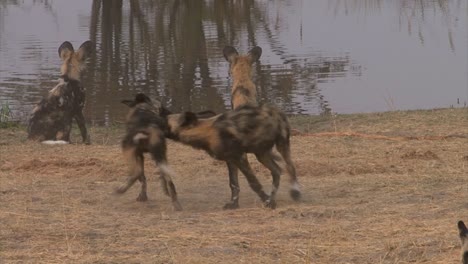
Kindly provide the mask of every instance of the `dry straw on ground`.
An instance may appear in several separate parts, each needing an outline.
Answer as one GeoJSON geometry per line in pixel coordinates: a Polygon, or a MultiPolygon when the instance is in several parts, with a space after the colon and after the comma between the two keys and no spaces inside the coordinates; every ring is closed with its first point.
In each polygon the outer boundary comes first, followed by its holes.
{"type": "MultiPolygon", "coordinates": [[[[122,128],[91,128],[94,145],[47,146],[25,141],[26,135],[23,129],[0,129],[0,258],[2,263],[300,263],[456,263],[459,259],[459,244],[456,224],[459,219],[468,220],[468,138],[464,137],[444,137],[448,135],[468,135],[468,113],[466,109],[447,109],[436,111],[417,111],[315,118],[297,117],[291,119],[296,129],[310,135],[328,132],[336,133],[325,136],[293,136],[292,141],[293,156],[303,188],[303,202],[295,203],[289,199],[287,177],[282,177],[277,210],[264,209],[241,176],[241,210],[225,211],[220,209],[229,198],[228,178],[224,163],[216,161],[201,152],[170,142],[169,147],[169,161],[177,174],[175,181],[184,211],[173,212],[169,198],[164,196],[159,186],[157,169],[149,160],[146,164],[149,202],[141,203],[134,201],[139,188],[134,187],[124,196],[114,196],[113,189],[125,180],[127,167],[122,158],[118,140],[123,133],[122,128]],[[384,138],[355,136],[359,134],[397,138],[408,137],[413,140],[388,140],[384,138]]],[[[268,190],[272,181],[265,168],[250,158],[261,181],[268,190]]]]}

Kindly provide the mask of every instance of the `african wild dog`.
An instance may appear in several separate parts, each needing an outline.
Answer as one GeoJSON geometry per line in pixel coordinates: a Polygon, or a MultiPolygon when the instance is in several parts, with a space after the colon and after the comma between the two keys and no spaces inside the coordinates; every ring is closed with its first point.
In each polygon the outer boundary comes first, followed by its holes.
{"type": "MultiPolygon", "coordinates": [[[[258,105],[257,100],[257,94],[256,87],[252,79],[252,64],[259,59],[262,53],[262,49],[260,47],[256,46],[249,51],[246,55],[240,55],[234,47],[230,46],[226,46],[223,50],[223,55],[230,65],[230,74],[233,79],[233,84],[231,90],[231,105],[232,109],[236,109],[239,107],[247,104],[252,105],[258,105]]],[[[238,203],[240,187],[238,183],[238,170],[236,166],[227,162],[227,164],[229,175],[229,182],[231,190],[231,202],[224,206],[225,209],[233,209],[238,208],[238,203]]],[[[241,158],[248,162],[248,159],[246,154],[241,158]]]]}
{"type": "MultiPolygon", "coordinates": [[[[169,128],[168,138],[172,139],[205,151],[216,159],[226,161],[242,171],[252,189],[256,192],[267,207],[276,208],[275,196],[279,186],[281,170],[271,152],[274,145],[286,163],[286,167],[292,186],[290,194],[295,201],[300,198],[299,185],[297,181],[295,167],[291,159],[290,150],[290,128],[287,118],[284,113],[272,106],[266,105],[258,106],[244,105],[235,110],[206,119],[199,119],[193,112],[187,112],[180,114],[167,115],[169,128]],[[246,153],[253,153],[260,162],[271,171],[273,181],[271,195],[269,196],[264,192],[262,186],[253,172],[248,162],[244,157],[246,153]]],[[[233,205],[232,199],[226,206],[233,205]]],[[[234,202],[238,203],[237,198],[234,202]]]]}
{"type": "Polygon", "coordinates": [[[243,105],[248,104],[257,105],[257,94],[256,87],[252,80],[252,64],[258,60],[262,53],[262,49],[257,46],[250,50],[247,55],[240,55],[234,47],[230,46],[226,46],[223,50],[223,54],[225,58],[230,64],[230,73],[233,79],[233,84],[231,90],[231,105],[233,110],[243,105]]]}
{"type": "MultiPolygon", "coordinates": [[[[231,90],[231,103],[232,109],[237,109],[237,108],[247,104],[254,106],[258,106],[257,99],[257,94],[256,87],[252,79],[252,64],[257,61],[258,61],[262,53],[262,49],[258,46],[256,46],[249,51],[247,55],[240,55],[234,47],[230,46],[226,46],[223,50],[223,54],[225,58],[230,64],[230,73],[233,79],[233,84],[231,90]]],[[[231,202],[225,205],[224,209],[233,209],[238,208],[238,196],[240,188],[238,182],[238,170],[234,165],[227,163],[229,174],[229,179],[231,191],[231,202]]],[[[282,159],[277,155],[273,153],[272,154],[275,161],[279,161],[282,159]]],[[[245,153],[242,158],[248,162],[247,156],[245,153]]]]}
{"type": "Polygon", "coordinates": [[[59,56],[63,62],[61,66],[61,75],[58,84],[49,92],[47,96],[39,102],[32,112],[28,126],[28,139],[40,141],[53,140],[58,140],[66,142],[70,142],[70,134],[73,118],[75,119],[79,127],[83,141],[88,144],[90,143],[90,138],[87,132],[83,112],[83,108],[85,104],[85,89],[82,85],[81,80],[81,73],[85,66],[85,61],[91,54],[93,50],[93,45],[91,41],[84,42],[76,52],[70,42],[66,41],[61,44],[58,50],[59,56]]]}
{"type": "Polygon", "coordinates": [[[461,241],[462,263],[464,264],[468,264],[468,230],[463,221],[459,221],[458,224],[459,234],[461,241]]]}
{"type": "Polygon", "coordinates": [[[130,176],[127,182],[115,191],[120,194],[124,193],[138,180],[142,183],[141,191],[136,201],[147,201],[147,195],[146,191],[147,187],[146,178],[144,174],[144,153],[149,152],[160,169],[161,176],[160,178],[164,193],[171,197],[173,205],[175,210],[181,210],[182,208],[178,201],[176,190],[171,177],[172,171],[167,163],[166,151],[167,149],[165,135],[168,131],[167,121],[164,117],[169,113],[166,109],[160,106],[159,102],[152,103],[150,99],[145,95],[140,93],[135,96],[134,100],[124,100],[121,102],[131,107],[126,119],[127,132],[122,141],[122,146],[124,155],[128,161],[130,169],[130,176]]]}

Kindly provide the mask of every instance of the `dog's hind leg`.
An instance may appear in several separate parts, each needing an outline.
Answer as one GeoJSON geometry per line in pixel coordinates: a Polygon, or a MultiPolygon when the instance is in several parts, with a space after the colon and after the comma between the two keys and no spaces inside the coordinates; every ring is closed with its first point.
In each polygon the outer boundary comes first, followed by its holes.
{"type": "Polygon", "coordinates": [[[146,201],[148,200],[147,193],[147,181],[144,172],[144,157],[141,153],[137,159],[138,165],[141,169],[140,177],[137,179],[140,181],[141,185],[141,190],[139,195],[136,200],[141,202],[146,201]]]}
{"type": "Polygon", "coordinates": [[[290,181],[291,185],[290,195],[292,199],[296,201],[300,200],[301,196],[301,193],[299,188],[299,184],[297,179],[296,170],[293,162],[291,158],[291,154],[290,150],[289,139],[285,139],[277,142],[276,147],[279,153],[280,153],[284,160],[286,164],[286,169],[290,177],[290,181]]]}
{"type": "Polygon", "coordinates": [[[266,206],[273,209],[276,208],[276,194],[278,190],[280,182],[280,178],[281,170],[279,166],[275,161],[275,156],[274,158],[272,151],[267,151],[269,152],[255,154],[259,162],[261,163],[270,170],[272,177],[272,188],[269,200],[266,201],[266,206]]]}
{"type": "Polygon", "coordinates": [[[177,195],[176,189],[171,177],[173,174],[172,170],[167,163],[166,152],[165,148],[159,148],[155,147],[155,151],[151,153],[153,158],[159,167],[161,175],[161,183],[163,187],[164,192],[171,197],[172,202],[173,206],[176,211],[181,211],[182,208],[178,200],[177,195]]]}
{"type": "Polygon", "coordinates": [[[160,180],[160,184],[165,195],[170,197],[170,195],[167,182],[164,176],[162,174],[159,178],[160,180]]]}
{"type": "Polygon", "coordinates": [[[172,169],[168,166],[166,161],[165,160],[163,161],[159,161],[157,162],[160,169],[161,175],[164,179],[164,183],[166,184],[166,188],[172,201],[173,206],[176,211],[180,211],[183,209],[182,208],[178,200],[177,195],[176,189],[174,183],[173,183],[171,175],[173,175],[172,169]]]}
{"type": "MultiPolygon", "coordinates": [[[[143,157],[141,153],[137,153],[137,150],[135,146],[124,149],[124,153],[127,158],[128,163],[130,168],[130,175],[127,181],[127,183],[123,185],[116,190],[117,193],[122,194],[126,192],[135,182],[137,180],[141,178],[143,174],[143,166],[142,168],[143,161],[143,157]]],[[[143,181],[141,186],[145,185],[145,191],[146,189],[146,178],[143,184],[143,181]]],[[[142,189],[143,191],[143,186],[142,189]]]]}
{"type": "Polygon", "coordinates": [[[248,182],[250,187],[256,192],[261,199],[265,203],[269,200],[269,196],[263,191],[263,188],[261,184],[253,172],[248,161],[245,157],[246,157],[246,155],[242,155],[239,159],[234,159],[229,162],[231,162],[238,167],[245,176],[248,182]]]}

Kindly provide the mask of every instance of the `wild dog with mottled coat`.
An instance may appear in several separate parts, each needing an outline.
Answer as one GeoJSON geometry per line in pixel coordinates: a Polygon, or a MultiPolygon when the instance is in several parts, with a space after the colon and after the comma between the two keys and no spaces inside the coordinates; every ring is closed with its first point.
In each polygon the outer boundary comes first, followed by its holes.
{"type": "MultiPolygon", "coordinates": [[[[230,64],[230,74],[233,80],[233,84],[231,90],[231,103],[232,109],[236,109],[244,105],[258,106],[257,97],[257,92],[256,87],[252,79],[252,66],[254,62],[258,61],[262,53],[262,49],[258,46],[256,46],[249,51],[246,55],[240,55],[234,47],[230,46],[226,46],[223,50],[223,54],[225,58],[230,64]]],[[[238,203],[240,188],[238,182],[238,170],[231,164],[227,163],[229,174],[229,179],[231,191],[231,202],[224,206],[225,209],[233,209],[238,208],[238,203]]],[[[275,154],[272,154],[275,160],[278,161],[282,159],[275,154]]],[[[248,161],[247,157],[245,154],[242,158],[248,161]]]]}
{"type": "MultiPolygon", "coordinates": [[[[253,48],[245,55],[240,55],[234,47],[230,46],[226,46],[223,50],[223,55],[230,65],[230,74],[233,80],[233,84],[231,90],[231,105],[232,109],[236,109],[241,106],[246,105],[258,106],[256,86],[252,80],[252,66],[254,62],[258,61],[262,53],[262,49],[257,46],[253,48]]],[[[231,192],[231,201],[224,206],[224,209],[235,209],[239,207],[238,203],[240,188],[238,181],[238,170],[236,166],[227,162],[229,177],[229,181],[231,192]]],[[[244,163],[249,161],[245,153],[242,158],[244,163]]]]}
{"type": "Polygon", "coordinates": [[[271,152],[274,145],[286,163],[286,167],[292,186],[290,194],[295,201],[301,197],[297,180],[295,167],[291,159],[290,146],[290,127],[286,115],[275,107],[268,105],[257,106],[245,105],[235,110],[206,119],[199,119],[196,114],[189,112],[168,115],[169,134],[168,138],[184,143],[198,149],[202,149],[216,159],[225,161],[233,165],[245,175],[250,186],[259,196],[266,206],[272,208],[276,207],[275,195],[279,187],[281,170],[271,152]],[[273,182],[270,196],[265,193],[262,186],[253,172],[248,162],[244,157],[246,153],[253,153],[260,162],[271,171],[273,182]]]}
{"type": "Polygon", "coordinates": [[[117,189],[117,193],[121,194],[126,192],[138,179],[141,183],[141,191],[136,201],[147,201],[147,184],[144,172],[144,153],[149,153],[160,169],[161,176],[160,178],[164,193],[171,197],[173,205],[175,210],[181,210],[182,208],[177,198],[176,189],[171,177],[173,173],[167,163],[166,153],[167,149],[165,135],[168,131],[167,120],[164,118],[169,112],[157,102],[152,103],[149,97],[141,93],[136,95],[134,100],[124,100],[121,102],[131,107],[126,119],[126,125],[127,129],[126,134],[122,141],[122,149],[130,168],[130,176],[126,184],[117,189]]]}
{"type": "Polygon", "coordinates": [[[39,102],[32,112],[28,126],[28,139],[40,141],[55,140],[69,143],[72,124],[72,120],[75,119],[79,127],[83,142],[90,144],[90,138],[87,132],[83,110],[85,103],[85,89],[81,82],[81,74],[85,66],[85,61],[91,54],[93,50],[93,45],[91,41],[84,42],[76,52],[70,42],[66,41],[61,44],[58,50],[59,56],[63,62],[61,66],[61,75],[59,80],[59,84],[49,91],[48,95],[39,102]]]}
{"type": "Polygon", "coordinates": [[[459,235],[461,240],[461,244],[462,262],[464,264],[468,264],[468,230],[463,221],[459,221],[458,223],[459,235]]]}

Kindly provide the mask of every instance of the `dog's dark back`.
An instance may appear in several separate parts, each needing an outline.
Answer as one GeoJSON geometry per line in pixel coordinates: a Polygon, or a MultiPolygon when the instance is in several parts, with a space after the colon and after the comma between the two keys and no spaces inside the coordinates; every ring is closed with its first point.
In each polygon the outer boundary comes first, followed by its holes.
{"type": "Polygon", "coordinates": [[[290,127],[286,116],[278,108],[266,104],[258,107],[250,105],[244,105],[233,111],[230,111],[209,119],[198,119],[196,114],[188,112],[181,114],[169,115],[170,132],[168,137],[177,140],[180,135],[179,132],[190,130],[190,134],[195,138],[200,137],[199,142],[193,141],[189,144],[194,147],[203,149],[215,157],[221,159],[228,159],[233,155],[236,157],[244,153],[255,153],[269,150],[280,140],[289,145],[290,127]]]}
{"type": "Polygon", "coordinates": [[[124,149],[136,147],[140,152],[150,152],[153,154],[162,155],[162,153],[157,154],[157,152],[164,152],[165,156],[166,144],[164,134],[167,133],[168,128],[167,121],[164,117],[166,108],[154,106],[146,95],[139,93],[133,101],[127,100],[121,102],[131,107],[126,118],[126,126],[127,130],[124,138],[122,141],[122,146],[124,149]],[[140,133],[141,135],[137,137],[140,133]]]}

